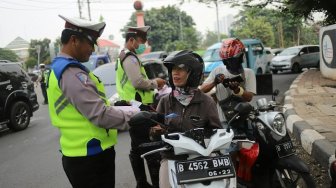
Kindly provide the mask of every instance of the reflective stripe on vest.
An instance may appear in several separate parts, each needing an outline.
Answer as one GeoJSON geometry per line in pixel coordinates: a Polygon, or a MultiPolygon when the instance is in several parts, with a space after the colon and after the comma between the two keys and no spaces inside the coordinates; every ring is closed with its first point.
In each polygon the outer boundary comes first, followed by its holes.
{"type": "MultiPolygon", "coordinates": [[[[154,91],[152,90],[141,90],[134,88],[134,87],[131,82],[128,78],[122,66],[122,62],[121,62],[120,58],[118,58],[116,68],[116,74],[117,72],[116,81],[116,85],[118,94],[121,100],[129,101],[134,100],[135,100],[137,92],[141,98],[141,102],[145,104],[149,104],[153,103],[154,95],[154,91]]],[[[148,79],[146,72],[144,68],[140,62],[139,61],[141,75],[146,79],[148,79]]]]}
{"type": "MultiPolygon", "coordinates": [[[[71,157],[82,156],[87,156],[94,155],[103,151],[106,149],[111,147],[117,143],[117,130],[113,129],[106,130],[98,127],[92,123],[84,116],[67,100],[59,86],[59,80],[56,78],[61,78],[61,75],[57,75],[56,72],[61,73],[64,71],[58,69],[57,65],[66,63],[76,65],[76,63],[72,62],[65,58],[57,59],[53,62],[53,68],[51,71],[49,78],[48,96],[49,104],[49,111],[51,119],[51,123],[60,130],[61,134],[60,141],[61,150],[63,155],[71,157]]],[[[97,92],[106,105],[109,106],[109,104],[105,97],[104,85],[90,72],[89,76],[92,81],[97,86],[97,92]]],[[[63,66],[64,69],[68,66],[63,66]]]]}

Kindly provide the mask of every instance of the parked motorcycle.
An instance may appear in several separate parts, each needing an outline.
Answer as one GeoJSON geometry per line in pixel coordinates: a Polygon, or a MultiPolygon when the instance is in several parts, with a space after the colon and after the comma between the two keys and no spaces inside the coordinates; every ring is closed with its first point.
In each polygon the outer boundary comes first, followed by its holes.
{"type": "MultiPolygon", "coordinates": [[[[331,188],[336,188],[336,160],[334,160],[331,164],[329,170],[330,175],[331,179],[331,188]]],[[[335,151],[335,157],[336,155],[336,149],[335,151]]]]}
{"type": "MultiPolygon", "coordinates": [[[[257,152],[256,156],[257,158],[252,162],[251,171],[239,174],[237,178],[240,185],[243,185],[249,187],[267,188],[274,187],[303,187],[314,188],[315,184],[309,172],[309,168],[307,166],[295,153],[295,149],[288,133],[284,116],[282,112],[275,111],[275,108],[280,106],[274,100],[274,95],[273,97],[273,101],[268,101],[264,98],[257,100],[257,105],[254,109],[249,103],[240,103],[236,106],[234,111],[241,113],[236,113],[232,119],[239,122],[239,129],[241,129],[241,124],[245,124],[243,134],[241,130],[236,134],[246,135],[246,138],[252,139],[257,143],[251,147],[253,147],[253,153],[257,152]]],[[[245,149],[245,155],[250,153],[245,149]]],[[[239,161],[239,165],[245,161],[239,161]]],[[[248,156],[245,160],[249,160],[248,156]]],[[[233,121],[233,127],[235,124],[233,121]]]]}

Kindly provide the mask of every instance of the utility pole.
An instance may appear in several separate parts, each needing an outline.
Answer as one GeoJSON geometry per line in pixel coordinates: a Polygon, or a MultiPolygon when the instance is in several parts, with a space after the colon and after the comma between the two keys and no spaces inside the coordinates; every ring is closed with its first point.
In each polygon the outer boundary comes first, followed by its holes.
{"type": "Polygon", "coordinates": [[[79,17],[82,18],[81,4],[80,0],[77,0],[79,12],[79,17]]]}
{"type": "Polygon", "coordinates": [[[91,22],[91,18],[90,5],[90,0],[87,0],[88,8],[89,19],[91,22]]]}
{"type": "Polygon", "coordinates": [[[179,15],[178,13],[179,17],[179,21],[180,31],[180,40],[183,41],[183,34],[182,23],[181,16],[181,12],[179,9],[179,15]]]}
{"type": "Polygon", "coordinates": [[[40,64],[40,55],[41,49],[41,45],[36,45],[35,49],[36,47],[36,51],[38,56],[37,62],[38,64],[37,68],[38,67],[39,70],[40,64]]]}

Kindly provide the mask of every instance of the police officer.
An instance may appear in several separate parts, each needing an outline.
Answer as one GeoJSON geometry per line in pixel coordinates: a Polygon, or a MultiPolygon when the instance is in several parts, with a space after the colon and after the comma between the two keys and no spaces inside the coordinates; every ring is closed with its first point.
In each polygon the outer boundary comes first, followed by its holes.
{"type": "Polygon", "coordinates": [[[37,82],[41,83],[40,84],[41,89],[44,100],[43,104],[48,104],[48,100],[47,96],[46,85],[48,78],[49,73],[49,69],[46,69],[46,68],[45,64],[40,64],[39,69],[40,69],[40,73],[38,77],[37,82]]]}
{"type": "Polygon", "coordinates": [[[129,107],[127,111],[123,111],[116,107],[111,106],[106,98],[103,83],[91,72],[84,67],[80,62],[84,62],[88,60],[93,51],[98,37],[100,37],[105,27],[105,22],[96,23],[80,19],[69,18],[59,15],[66,22],[61,37],[62,48],[60,54],[53,60],[47,88],[49,103],[49,111],[52,124],[60,130],[60,143],[61,151],[63,155],[62,162],[64,170],[69,180],[73,187],[97,187],[101,188],[106,187],[114,187],[115,183],[115,153],[114,146],[117,142],[117,129],[123,130],[128,128],[127,122],[131,116],[139,110],[129,107]]]}
{"type": "MultiPolygon", "coordinates": [[[[116,73],[117,71],[116,79],[117,91],[121,99],[128,102],[134,100],[141,102],[142,104],[149,105],[153,103],[154,97],[154,89],[160,89],[166,84],[165,80],[158,78],[151,80],[148,79],[145,70],[138,57],[138,56],[144,52],[146,48],[147,34],[150,29],[150,26],[146,26],[142,27],[128,27],[125,35],[126,39],[125,48],[120,52],[116,67],[116,73]]],[[[145,152],[139,148],[138,149],[139,144],[146,142],[150,142],[149,135],[149,130],[137,130],[132,128],[130,131],[131,141],[130,161],[137,183],[137,188],[141,188],[152,187],[147,183],[143,159],[139,156],[145,152]]],[[[152,181],[154,187],[158,187],[159,159],[151,158],[146,158],[152,181]]]]}

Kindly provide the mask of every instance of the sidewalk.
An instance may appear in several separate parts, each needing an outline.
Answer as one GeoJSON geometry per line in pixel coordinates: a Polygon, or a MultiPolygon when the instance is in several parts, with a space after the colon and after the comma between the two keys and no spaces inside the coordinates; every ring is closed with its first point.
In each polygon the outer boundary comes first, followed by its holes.
{"type": "Polygon", "coordinates": [[[336,138],[336,81],[330,80],[323,77],[322,76],[320,71],[316,69],[310,69],[299,75],[293,82],[289,89],[285,94],[285,107],[284,111],[288,128],[293,135],[299,140],[304,149],[324,167],[328,167],[331,160],[335,160],[336,138]]]}

